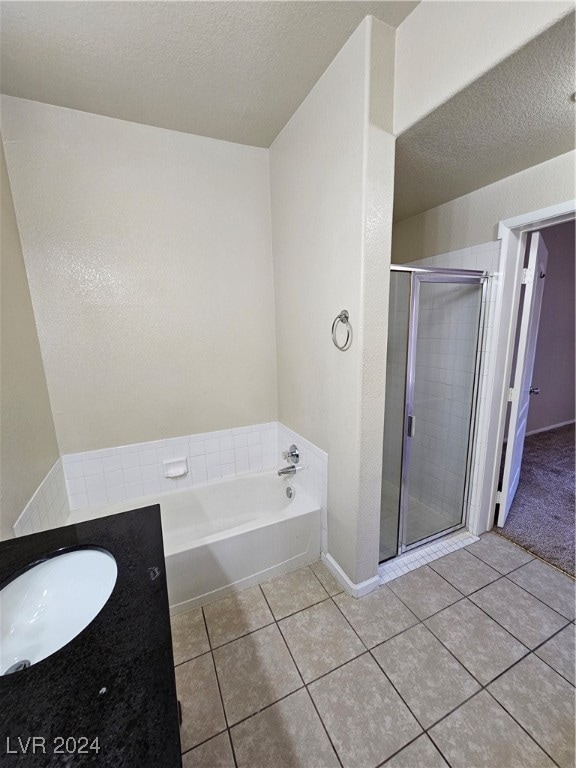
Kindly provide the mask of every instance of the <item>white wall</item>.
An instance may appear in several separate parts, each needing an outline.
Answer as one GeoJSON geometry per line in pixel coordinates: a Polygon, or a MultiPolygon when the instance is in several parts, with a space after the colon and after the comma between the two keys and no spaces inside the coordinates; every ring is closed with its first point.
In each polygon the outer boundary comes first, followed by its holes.
{"type": "Polygon", "coordinates": [[[0,301],[1,354],[0,359],[0,418],[2,429],[0,445],[0,539],[13,536],[12,526],[39,485],[59,457],[58,449],[23,258],[3,149],[0,145],[1,203],[0,279],[1,284],[0,301]]]}
{"type": "Polygon", "coordinates": [[[540,318],[532,383],[541,389],[540,395],[531,397],[527,425],[528,432],[546,429],[575,419],[575,262],[576,258],[574,221],[543,229],[542,234],[548,253],[548,262],[540,318]]]}
{"type": "Polygon", "coordinates": [[[576,197],[575,170],[576,152],[572,151],[513,175],[418,215],[394,224],[392,263],[406,263],[438,254],[480,244],[497,238],[498,221],[567,201],[576,197]]]}
{"type": "Polygon", "coordinates": [[[378,558],[378,531],[385,365],[386,315],[391,218],[394,142],[391,135],[393,50],[393,30],[368,17],[354,33],[270,148],[270,159],[280,421],[329,453],[328,509],[328,551],[355,584],[375,576],[378,558]],[[343,354],[333,346],[329,332],[334,318],[345,307],[349,311],[354,333],[352,348],[343,354]]]}
{"type": "Polygon", "coordinates": [[[415,123],[575,8],[573,2],[558,2],[547,0],[535,2],[441,2],[423,0],[398,28],[396,38],[394,133],[399,134],[415,123]]]}
{"type": "Polygon", "coordinates": [[[60,452],[69,453],[276,420],[277,403],[269,191],[268,151],[4,96],[2,103],[2,125],[17,214],[60,452]]]}

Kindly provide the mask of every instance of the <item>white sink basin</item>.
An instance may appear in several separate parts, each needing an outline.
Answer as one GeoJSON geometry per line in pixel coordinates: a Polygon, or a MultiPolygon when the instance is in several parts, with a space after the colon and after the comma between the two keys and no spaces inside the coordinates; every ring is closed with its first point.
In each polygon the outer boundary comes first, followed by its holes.
{"type": "Polygon", "coordinates": [[[117,579],[117,566],[112,554],[98,549],[83,549],[55,556],[32,567],[4,587],[0,592],[0,676],[15,667],[12,671],[35,664],[54,653],[68,643],[90,624],[108,601],[117,579]]]}

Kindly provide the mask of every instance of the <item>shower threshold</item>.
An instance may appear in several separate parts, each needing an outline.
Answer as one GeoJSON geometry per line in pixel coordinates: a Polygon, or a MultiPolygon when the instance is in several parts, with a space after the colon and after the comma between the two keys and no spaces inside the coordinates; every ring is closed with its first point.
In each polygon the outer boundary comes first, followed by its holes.
{"type": "Polygon", "coordinates": [[[456,532],[412,550],[381,564],[378,569],[380,584],[389,582],[421,566],[438,559],[448,554],[478,541],[479,537],[475,536],[465,529],[456,532]]]}
{"type": "MultiPolygon", "coordinates": [[[[429,506],[422,501],[409,494],[407,503],[408,511],[405,534],[405,543],[399,554],[406,554],[410,551],[419,550],[424,545],[440,539],[444,540],[446,536],[461,531],[466,528],[466,516],[462,509],[463,503],[457,504],[452,503],[453,509],[449,512],[437,507],[429,506]]],[[[391,515],[386,515],[383,519],[381,525],[381,547],[383,542],[396,542],[398,535],[398,523],[391,515]]],[[[383,478],[382,487],[382,507],[392,509],[398,502],[398,488],[383,478]]],[[[391,547],[387,546],[380,553],[380,563],[383,564],[393,558],[397,560],[399,555],[395,551],[391,553],[391,547]]]]}

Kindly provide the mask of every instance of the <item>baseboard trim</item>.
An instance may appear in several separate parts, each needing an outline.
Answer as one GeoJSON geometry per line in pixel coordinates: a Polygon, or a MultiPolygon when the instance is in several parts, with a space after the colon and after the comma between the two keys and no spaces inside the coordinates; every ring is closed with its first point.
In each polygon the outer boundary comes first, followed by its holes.
{"type": "Polygon", "coordinates": [[[576,423],[574,419],[552,425],[528,432],[526,432],[526,436],[529,436],[549,431],[566,426],[576,423]]]}
{"type": "Polygon", "coordinates": [[[322,561],[338,581],[351,596],[358,598],[365,596],[379,587],[380,581],[378,574],[369,579],[359,583],[352,582],[343,570],[330,554],[322,553],[321,557],[322,561]]]}

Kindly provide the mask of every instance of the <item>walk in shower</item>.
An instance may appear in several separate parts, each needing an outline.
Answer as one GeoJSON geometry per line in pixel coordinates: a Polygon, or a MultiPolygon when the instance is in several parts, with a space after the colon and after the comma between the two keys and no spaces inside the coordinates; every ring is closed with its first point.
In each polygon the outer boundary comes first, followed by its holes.
{"type": "Polygon", "coordinates": [[[460,528],[466,524],[466,511],[479,376],[480,346],[485,273],[476,271],[391,266],[391,271],[381,507],[380,562],[389,559],[411,548],[460,528]]]}

